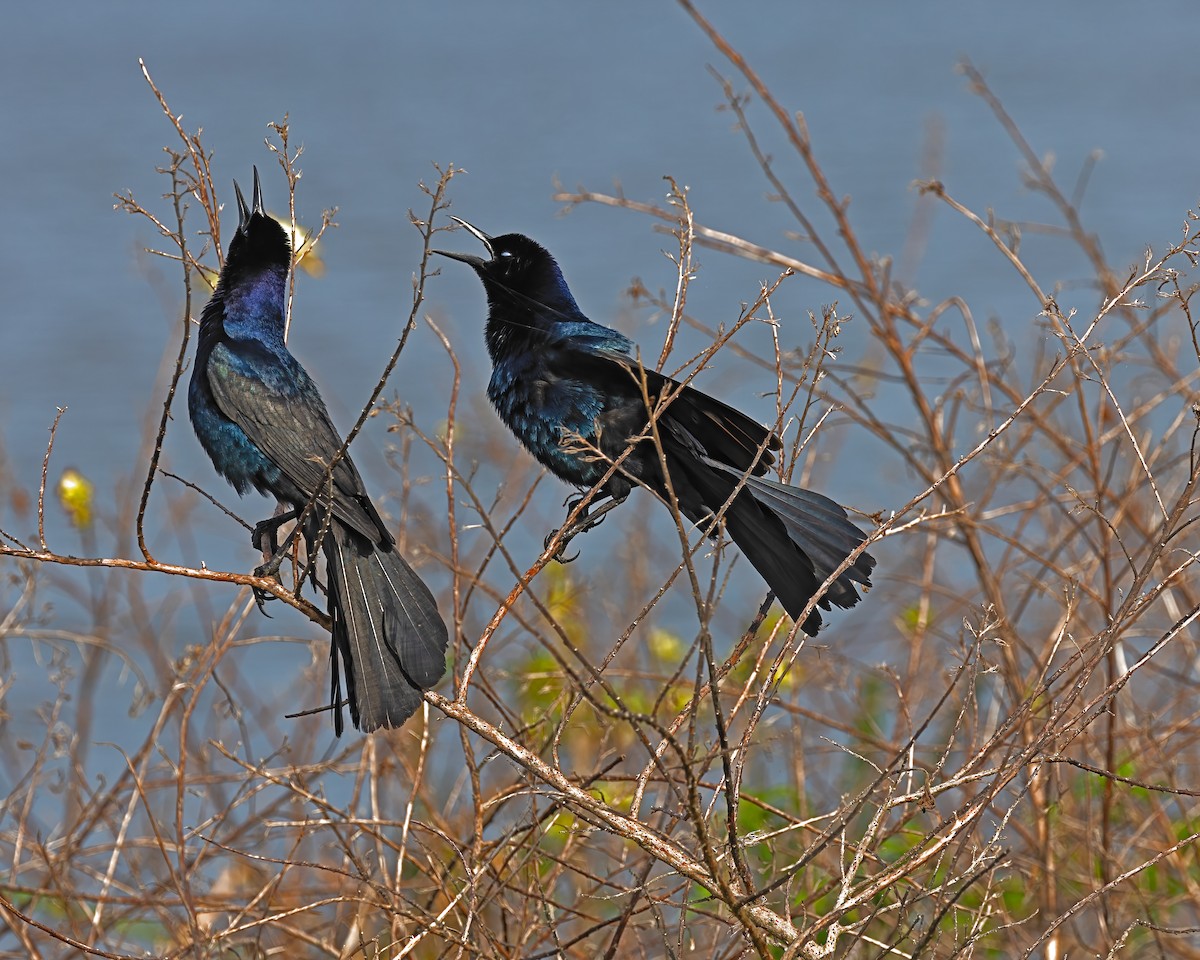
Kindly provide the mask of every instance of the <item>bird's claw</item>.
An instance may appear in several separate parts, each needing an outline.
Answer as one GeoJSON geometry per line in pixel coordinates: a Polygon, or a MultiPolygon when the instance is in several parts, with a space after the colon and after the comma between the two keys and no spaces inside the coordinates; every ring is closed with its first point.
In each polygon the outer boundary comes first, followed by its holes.
{"type": "MultiPolygon", "coordinates": [[[[575,533],[568,533],[564,538],[551,558],[561,564],[566,564],[575,561],[581,555],[578,551],[572,556],[565,556],[565,552],[568,545],[575,535],[575,533]]],[[[563,528],[554,529],[545,539],[544,544],[544,549],[549,549],[551,543],[559,534],[563,528]]]]}
{"type": "MultiPolygon", "coordinates": [[[[281,584],[279,572],[298,531],[293,530],[282,546],[278,542],[278,531],[284,524],[296,519],[299,515],[299,510],[290,510],[256,523],[252,530],[251,537],[252,546],[267,558],[265,563],[255,568],[254,575],[261,579],[269,579],[281,584]]],[[[271,592],[256,586],[252,588],[256,604],[263,615],[270,617],[265,608],[265,603],[279,598],[271,592]]],[[[306,547],[311,551],[311,541],[305,536],[306,547]]]]}
{"type": "MultiPolygon", "coordinates": [[[[266,563],[255,568],[253,572],[255,577],[261,579],[268,579],[280,583],[279,571],[287,551],[276,551],[266,563]]],[[[264,616],[271,617],[264,607],[267,602],[279,599],[273,593],[258,586],[253,586],[252,590],[257,607],[264,616]]]]}
{"type": "Polygon", "coordinates": [[[569,557],[565,556],[565,551],[569,543],[577,536],[598,527],[606,518],[608,511],[620,501],[610,500],[594,512],[589,512],[592,505],[585,502],[586,498],[571,496],[564,502],[569,516],[577,510],[581,512],[573,523],[551,531],[544,541],[544,549],[548,549],[552,540],[561,535],[562,539],[552,559],[564,564],[572,562],[580,556],[579,552],[569,557]]]}
{"type": "Polygon", "coordinates": [[[253,596],[257,607],[261,615],[273,620],[273,618],[266,608],[266,602],[277,599],[273,594],[258,587],[252,587],[253,596]]]}
{"type": "MultiPolygon", "coordinates": [[[[264,617],[271,617],[270,613],[266,612],[266,605],[269,601],[280,599],[273,593],[260,587],[251,587],[254,597],[254,603],[258,608],[258,612],[262,613],[264,617]]],[[[277,570],[269,570],[270,564],[254,567],[254,575],[261,580],[273,580],[277,583],[281,581],[277,570]]]]}

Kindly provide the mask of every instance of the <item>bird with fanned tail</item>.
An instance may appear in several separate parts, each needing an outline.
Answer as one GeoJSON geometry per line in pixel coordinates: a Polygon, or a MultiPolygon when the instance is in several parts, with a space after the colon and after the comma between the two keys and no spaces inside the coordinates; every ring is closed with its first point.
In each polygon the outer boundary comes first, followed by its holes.
{"type": "Polygon", "coordinates": [[[189,412],[196,435],[218,471],[242,495],[252,486],[291,510],[255,528],[254,546],[269,542],[276,548],[272,560],[257,572],[275,574],[283,555],[274,541],[281,520],[303,518],[302,534],[311,547],[319,540],[326,563],[325,589],[332,626],[332,689],[335,733],[343,732],[341,677],[344,669],[347,701],[353,725],[365,731],[400,725],[420,707],[423,690],[433,687],[444,675],[447,631],[430,590],[400,554],[348,453],[333,463],[343,444],[315,384],[284,343],[285,299],[291,253],[287,231],[264,210],[258,173],[255,169],[252,209],[235,182],[239,219],[216,288],[201,316],[198,348],[189,388],[189,412]]]}
{"type": "Polygon", "coordinates": [[[452,218],[484,244],[488,256],[434,251],[471,266],[484,284],[488,303],[485,338],[493,369],[486,393],[502,420],[529,451],[558,477],[583,489],[596,486],[622,454],[624,458],[601,492],[611,499],[590,511],[564,539],[593,526],[639,484],[669,503],[673,493],[685,518],[717,535],[716,517],[795,620],[803,617],[803,629],[812,636],[823,624],[819,608],[851,608],[861,599],[855,585],[869,587],[874,558],[862,551],[826,587],[822,586],[866,539],[839,504],[821,494],[768,479],[765,475],[782,445],[779,437],[753,419],[696,389],[637,364],[632,341],[617,331],[589,320],[578,306],[554,257],[533,239],[514,233],[494,237],[458,218],[452,218]],[[669,396],[656,422],[662,456],[649,431],[650,411],[669,396]]]}

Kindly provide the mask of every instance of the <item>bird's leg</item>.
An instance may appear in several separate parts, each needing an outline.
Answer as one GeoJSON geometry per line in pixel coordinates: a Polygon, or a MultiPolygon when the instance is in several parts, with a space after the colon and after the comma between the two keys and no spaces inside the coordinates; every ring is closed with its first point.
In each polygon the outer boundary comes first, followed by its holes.
{"type": "Polygon", "coordinates": [[[270,558],[279,553],[280,549],[277,538],[278,529],[284,524],[298,518],[299,510],[290,510],[273,516],[256,524],[253,529],[251,538],[253,547],[263,553],[264,557],[270,558]],[[264,538],[269,546],[269,550],[264,544],[264,538]]]}
{"type": "MultiPolygon", "coordinates": [[[[574,523],[551,531],[544,543],[544,548],[548,548],[551,541],[557,536],[563,537],[553,558],[561,563],[569,563],[576,559],[579,554],[569,557],[565,556],[566,547],[573,538],[590,530],[602,523],[609,511],[623,503],[628,494],[618,497],[610,495],[607,501],[603,501],[600,506],[584,504],[581,509],[581,513],[574,523]]],[[[568,516],[580,506],[583,498],[567,499],[568,516]]]]}
{"type": "MultiPolygon", "coordinates": [[[[564,499],[563,504],[569,517],[582,504],[581,519],[587,517],[589,508],[584,502],[586,494],[577,495],[571,493],[564,499]]],[[[567,544],[574,534],[570,534],[565,538],[552,558],[561,563],[573,562],[578,557],[578,553],[572,557],[564,557],[564,551],[567,544]]],[[[550,543],[562,528],[555,528],[546,536],[542,549],[548,549],[550,543]]]]}
{"type": "Polygon", "coordinates": [[[579,555],[578,551],[574,556],[569,557],[565,556],[565,549],[573,537],[588,528],[584,525],[588,518],[590,505],[584,502],[586,495],[580,496],[569,495],[563,502],[568,517],[577,509],[581,508],[581,512],[575,523],[571,525],[553,529],[546,537],[544,541],[544,549],[548,548],[551,542],[561,531],[565,530],[566,534],[552,558],[562,564],[573,562],[579,555]]]}
{"type": "MultiPolygon", "coordinates": [[[[300,512],[297,508],[275,515],[256,524],[252,532],[252,545],[266,557],[266,562],[254,569],[254,576],[262,578],[278,579],[279,570],[299,530],[294,528],[281,546],[278,541],[278,529],[286,523],[298,519],[300,512]]],[[[276,599],[274,595],[255,586],[253,592],[256,603],[263,614],[269,616],[266,612],[264,605],[267,601],[276,599]]]]}

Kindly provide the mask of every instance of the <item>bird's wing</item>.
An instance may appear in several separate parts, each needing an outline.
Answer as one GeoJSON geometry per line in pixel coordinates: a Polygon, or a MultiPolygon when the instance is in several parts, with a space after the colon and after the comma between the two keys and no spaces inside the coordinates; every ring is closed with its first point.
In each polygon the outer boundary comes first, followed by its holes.
{"type": "MultiPolygon", "coordinates": [[[[691,386],[685,386],[675,396],[664,415],[687,431],[712,459],[741,471],[762,475],[775,460],[771,451],[782,449],[780,439],[756,420],[691,386]]],[[[650,369],[639,369],[636,359],[631,356],[632,342],[618,332],[589,321],[558,324],[561,339],[555,343],[563,376],[583,377],[625,394],[631,388],[640,394],[639,378],[644,374],[651,402],[666,393],[679,390],[679,381],[650,369]],[[618,383],[613,376],[621,377],[624,382],[618,383]]]]}
{"type": "MultiPolygon", "coordinates": [[[[749,416],[691,386],[684,386],[668,407],[665,415],[692,435],[704,449],[708,457],[742,472],[763,475],[775,460],[773,452],[782,448],[782,442],[773,432],[749,416]]],[[[647,384],[655,389],[654,395],[678,389],[680,383],[672,378],[647,371],[647,384]]]]}
{"type": "MultiPolygon", "coordinates": [[[[312,380],[297,362],[285,367],[279,356],[255,341],[227,339],[217,344],[209,357],[207,374],[210,386],[221,412],[240,427],[265,456],[275,464],[306,498],[326,484],[327,466],[343,443],[312,380]],[[279,382],[268,381],[265,371],[275,372],[279,382]]],[[[363,482],[348,455],[341,457],[333,472],[334,515],[371,541],[391,544],[391,537],[367,495],[363,482]]]]}

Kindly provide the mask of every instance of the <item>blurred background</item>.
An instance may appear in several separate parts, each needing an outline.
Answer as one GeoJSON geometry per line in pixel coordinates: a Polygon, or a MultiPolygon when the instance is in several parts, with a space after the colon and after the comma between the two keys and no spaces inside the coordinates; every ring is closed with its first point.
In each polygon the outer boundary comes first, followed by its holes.
{"type": "MultiPolygon", "coordinates": [[[[949,515],[878,543],[874,589],[801,649],[771,615],[757,636],[747,630],[767,590],[737,561],[711,627],[716,660],[737,660],[713,704],[737,703],[745,782],[720,771],[710,701],[698,695],[697,606],[683,583],[639,616],[681,556],[669,513],[641,493],[577,543],[579,561],[545,569],[493,638],[470,688],[469,709],[623,812],[662,728],[679,714],[680,766],[638,800],[644,821],[686,848],[699,830],[723,831],[719,781],[739,785],[742,829],[776,839],[747,845],[762,883],[811,861],[771,902],[799,923],[834,917],[832,901],[879,905],[883,940],[918,955],[925,929],[956,957],[991,923],[1001,957],[1051,934],[1071,903],[1079,954],[1112,956],[1144,916],[1192,929],[1200,912],[1192,850],[1138,873],[1197,837],[1193,803],[1158,786],[1195,781],[1196,588],[1188,539],[1195,341],[1162,273],[1095,330],[1093,352],[1029,407],[1029,415],[927,503],[949,515]],[[708,790],[704,816],[678,814],[681,769],[708,790]],[[1128,666],[1166,634],[1175,643],[1125,688],[1128,666]],[[837,893],[858,869],[879,887],[854,900],[837,893]],[[1132,895],[1119,904],[1094,895],[1124,871],[1132,895]],[[931,850],[974,817],[947,865],[931,850]],[[872,793],[886,831],[849,799],[872,793]],[[890,866],[909,856],[920,867],[895,884],[890,866]],[[1161,519],[1180,500],[1170,535],[1161,519]]],[[[143,60],[186,132],[204,131],[228,239],[236,222],[232,179],[248,188],[257,164],[269,209],[287,215],[287,181],[263,140],[286,115],[301,158],[295,210],[303,227],[338,209],[318,248],[322,270],[298,270],[291,342],[344,430],[359,416],[409,316],[422,241],[408,215],[426,216],[438,166],[455,165],[447,209],[492,234],[527,232],[555,253],[583,310],[659,355],[676,284],[677,242],[653,216],[561,197],[584,189],[661,207],[674,178],[699,223],[850,278],[859,275],[801,161],[757,96],[741,100],[760,149],[840,261],[829,265],[777,197],[726,99],[750,87],[679,3],[509,4],[465,0],[450,4],[29,4],[7,10],[0,70],[0,186],[5,222],[0,259],[0,532],[36,545],[38,488],[50,425],[64,407],[47,473],[45,540],[57,553],[139,558],[133,522],[185,310],[181,271],[150,221],[113,208],[125,193],[173,228],[164,148],[181,146],[138,67],[143,60]]],[[[690,917],[696,955],[745,956],[745,943],[709,894],[587,818],[498,745],[435,710],[392,733],[334,739],[327,715],[284,718],[328,699],[328,634],[280,603],[266,620],[232,584],[0,559],[0,859],[9,862],[0,896],[92,945],[206,955],[208,934],[240,956],[308,955],[279,917],[295,917],[317,956],[350,956],[358,943],[433,934],[416,955],[555,956],[597,956],[611,922],[614,951],[649,876],[666,926],[690,917]],[[485,905],[449,919],[465,891],[485,905]],[[278,853],[278,875],[255,859],[278,853]]],[[[866,515],[896,511],[994,428],[1066,350],[1027,284],[980,228],[913,186],[927,177],[998,228],[1067,318],[1094,319],[1101,296],[1180,236],[1198,193],[1194,5],[1067,1],[993,5],[766,1],[701,7],[787,111],[801,111],[818,161],[867,255],[890,265],[892,303],[837,301],[842,324],[828,368],[834,408],[801,459],[803,481],[866,515]],[[1047,196],[1031,188],[1011,134],[956,66],[975,66],[1083,219],[1074,237],[1047,196]],[[914,357],[915,384],[896,371],[914,357]]],[[[567,488],[539,472],[487,406],[483,288],[465,265],[437,261],[413,335],[352,455],[444,612],[461,609],[453,670],[562,517],[567,488]],[[438,325],[461,365],[452,531],[442,462],[418,436],[445,437],[455,367],[427,319],[438,325]],[[479,515],[509,526],[497,550],[479,515]]],[[[148,545],[160,562],[247,573],[258,561],[245,530],[177,479],[159,477],[145,522],[148,545]]],[[[778,266],[697,246],[684,326],[668,369],[698,354],[779,276],[778,266]]],[[[776,417],[772,326],[752,321],[697,382],[766,423],[776,417]]],[[[161,466],[254,522],[275,506],[257,495],[238,501],[196,442],[178,396],[161,466]]],[[[798,370],[835,286],[793,275],[770,298],[781,347],[798,370]]],[[[635,922],[645,957],[671,941],[648,906],[635,922]]],[[[0,954],[29,956],[29,929],[9,924],[0,954]]],[[[471,236],[439,232],[433,246],[479,253],[471,236]]],[[[205,222],[196,203],[186,225],[196,248],[205,222]]]]}
{"type": "MultiPolygon", "coordinates": [[[[301,224],[316,225],[324,208],[337,207],[337,224],[320,243],[324,275],[299,274],[291,346],[319,382],[337,423],[348,428],[371,390],[408,314],[420,240],[406,213],[428,209],[417,182],[435,180],[434,162],[466,169],[451,185],[452,211],[490,232],[526,231],[554,251],[586,313],[621,327],[657,354],[663,318],[626,295],[636,277],[652,292],[674,288],[673,242],[645,218],[590,204],[561,217],[555,183],[660,202],[669,175],[688,188],[698,220],[808,260],[813,258],[750,155],[711,69],[746,87],[680,6],[631,2],[572,7],[461,2],[368,7],[335,15],[323,4],[259,5],[74,5],[69,13],[33,4],[9,12],[0,75],[5,240],[0,263],[0,428],[7,490],[0,491],[0,527],[25,539],[35,532],[34,495],[55,407],[65,407],[50,470],[50,485],[70,465],[96,489],[90,546],[56,500],[47,504],[47,537],[60,552],[133,552],[128,527],[117,529],[116,491],[140,488],[147,425],[157,420],[165,361],[175,350],[182,295],[178,266],[144,252],[160,243],[148,221],[113,210],[113,193],[125,190],[166,218],[163,145],[179,145],[137,67],[142,58],[187,131],[202,130],[229,219],[233,177],[247,184],[257,163],[270,207],[286,212],[286,183],[263,143],[269,121],[290,117],[293,144],[304,144],[296,203],[301,224]]],[[[896,258],[895,273],[930,301],[965,292],[977,319],[1029,320],[1029,293],[979,232],[941,207],[920,208],[912,180],[935,173],[959,201],[1015,219],[1047,217],[1047,203],[1024,190],[1019,159],[994,117],[954,68],[966,56],[982,71],[1039,154],[1051,154],[1066,184],[1096,158],[1080,208],[1114,263],[1137,262],[1148,245],[1174,236],[1196,194],[1200,130],[1184,78],[1193,43],[1194,8],[1172,3],[1133,23],[1124,4],[1085,2],[991,6],[765,2],[704,10],[789,109],[802,111],[834,190],[846,196],[864,247],[896,258]]],[[[461,441],[525,462],[484,403],[483,294],[470,271],[448,262],[429,284],[426,310],[446,332],[463,364],[461,441]]],[[[156,494],[148,531],[158,558],[244,571],[255,560],[242,530],[196,499],[190,504],[193,540],[176,542],[156,494]]],[[[711,325],[729,324],[775,273],[763,266],[700,249],[688,311],[711,325]]],[[[866,511],[886,510],[911,496],[912,479],[864,467],[849,431],[816,464],[813,484],[866,511]]],[[[444,420],[451,370],[442,347],[422,322],[388,385],[430,433],[444,420]]],[[[9,643],[5,708],[17,734],[43,729],[36,710],[54,699],[42,649],[9,643]]],[[[209,490],[252,521],[270,512],[266,500],[241,503],[214,476],[177,403],[163,466],[209,490]]],[[[702,382],[767,421],[774,410],[754,372],[729,359],[702,382]]],[[[811,335],[806,313],[829,302],[829,291],[796,279],[780,290],[773,309],[798,342],[811,335]]],[[[82,571],[58,569],[51,617],[57,630],[91,620],[91,595],[82,571]]],[[[384,422],[375,420],[353,452],[377,494],[394,488],[384,422]]],[[[1031,232],[1022,250],[1052,278],[1088,275],[1078,252],[1031,232]]],[[[210,624],[159,610],[146,620],[170,655],[209,636],[210,624]]],[[[129,674],[109,674],[104,720],[120,727],[130,707],[129,674]]],[[[631,514],[590,535],[577,576],[633,521],[631,514]]],[[[759,104],[751,102],[763,148],[796,172],[759,104]]],[[[251,629],[316,635],[299,616],[282,611],[251,629]]],[[[851,321],[840,340],[845,360],[870,357],[871,346],[851,321]]],[[[548,525],[558,518],[563,487],[545,482],[538,493],[548,525]]],[[[303,667],[308,653],[248,653],[247,670],[268,669],[290,655],[303,667]]],[[[440,235],[437,245],[474,251],[475,241],[461,233],[440,235]]],[[[544,529],[513,534],[530,561],[544,529]]],[[[416,450],[413,476],[437,476],[437,463],[416,450]]],[[[175,584],[145,576],[141,588],[153,600],[175,584]]],[[[754,584],[736,611],[746,613],[762,598],[754,584]]],[[[832,625],[849,633],[867,604],[832,625]]],[[[436,491],[422,509],[445,510],[436,491]]],[[[483,464],[499,482],[508,466],[483,464]]],[[[435,591],[446,579],[426,565],[435,591]]]]}

